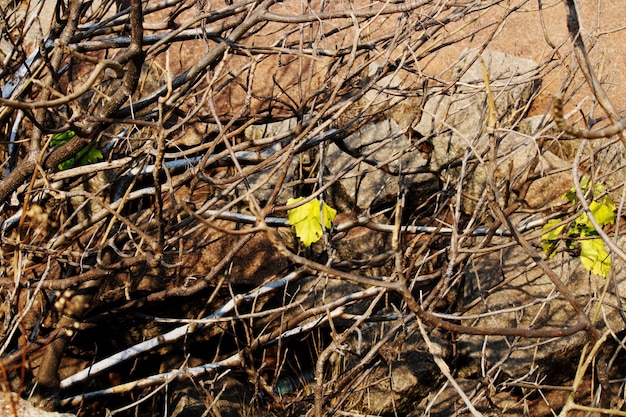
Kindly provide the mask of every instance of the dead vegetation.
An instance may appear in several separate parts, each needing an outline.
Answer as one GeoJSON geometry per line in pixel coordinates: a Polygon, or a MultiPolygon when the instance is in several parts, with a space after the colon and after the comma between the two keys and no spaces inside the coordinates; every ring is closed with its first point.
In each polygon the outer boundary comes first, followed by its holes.
{"type": "MultiPolygon", "coordinates": [[[[623,334],[624,253],[620,230],[624,198],[623,121],[594,49],[602,34],[581,31],[574,0],[558,3],[568,29],[558,41],[545,30],[547,50],[532,61],[494,52],[504,26],[522,13],[534,13],[541,22],[554,9],[532,1],[324,1],[320,2],[141,0],[70,2],[1,2],[1,134],[0,231],[0,359],[3,390],[36,400],[38,405],[84,415],[505,415],[624,415],[623,334]],[[568,224],[606,194],[616,203],[615,223],[596,230],[613,261],[607,279],[582,269],[579,249],[555,249],[552,259],[541,249],[542,226],[555,217],[568,224]],[[333,227],[308,249],[294,236],[287,220],[288,197],[325,200],[339,211],[333,227]],[[579,202],[571,205],[560,197],[574,186],[579,202]]],[[[9,395],[12,413],[18,415],[15,397],[9,395]]]]}

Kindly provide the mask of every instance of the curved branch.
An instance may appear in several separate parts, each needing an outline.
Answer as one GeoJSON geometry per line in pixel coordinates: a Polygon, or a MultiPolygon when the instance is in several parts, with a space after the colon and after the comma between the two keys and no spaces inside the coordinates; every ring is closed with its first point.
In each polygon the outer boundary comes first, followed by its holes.
{"type": "MultiPolygon", "coordinates": [[[[574,52],[576,59],[585,79],[599,103],[614,123],[620,124],[621,121],[611,101],[591,67],[588,55],[581,36],[578,11],[575,0],[564,0],[567,11],[567,27],[574,46],[574,52]]],[[[623,145],[626,147],[626,136],[622,134],[623,127],[615,134],[619,134],[623,145]]]]}
{"type": "Polygon", "coordinates": [[[626,118],[622,118],[613,125],[599,130],[589,130],[576,127],[568,123],[565,119],[563,111],[563,94],[556,94],[554,98],[552,110],[553,118],[559,129],[563,131],[563,132],[576,138],[593,139],[601,139],[620,134],[626,129],[626,118]]]}
{"type": "Polygon", "coordinates": [[[77,99],[90,90],[93,86],[102,72],[107,68],[113,68],[118,74],[122,72],[122,67],[118,62],[110,60],[105,59],[100,60],[85,83],[70,94],[54,100],[35,101],[29,102],[0,98],[0,105],[20,109],[36,109],[56,107],[67,104],[77,99]]]}

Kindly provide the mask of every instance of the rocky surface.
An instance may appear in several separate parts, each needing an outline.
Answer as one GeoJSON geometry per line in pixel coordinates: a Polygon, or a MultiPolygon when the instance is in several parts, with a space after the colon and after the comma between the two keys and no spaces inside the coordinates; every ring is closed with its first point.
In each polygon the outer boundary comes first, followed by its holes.
{"type": "MultiPolygon", "coordinates": [[[[434,89],[424,100],[423,108],[415,99],[409,103],[382,97],[379,92],[374,98],[364,97],[376,109],[376,100],[392,105],[389,119],[368,123],[351,135],[330,145],[324,157],[325,171],[329,177],[340,176],[339,182],[331,192],[330,200],[340,211],[373,210],[393,204],[401,189],[407,190],[411,196],[429,196],[438,190],[437,171],[445,178],[449,166],[462,160],[470,148],[470,158],[483,158],[491,145],[483,127],[488,116],[483,64],[495,102],[499,126],[514,126],[522,118],[530,100],[540,84],[534,77],[538,66],[535,62],[488,49],[479,59],[475,52],[467,53],[459,58],[458,71],[464,71],[457,88],[445,95],[434,89]],[[427,151],[421,146],[425,142],[428,147],[427,151]]],[[[500,143],[498,164],[508,167],[508,160],[514,152],[514,175],[519,175],[536,153],[531,138],[511,133],[497,138],[500,143]]],[[[295,124],[295,118],[284,121],[246,129],[246,135],[259,140],[264,135],[286,135],[295,124]]],[[[260,199],[265,200],[274,189],[277,176],[269,168],[254,176],[250,182],[252,188],[260,188],[260,199]]],[[[474,167],[469,175],[466,189],[471,199],[477,199],[486,187],[484,167],[474,167]]],[[[559,160],[547,153],[541,156],[544,163],[539,166],[538,170],[552,170],[559,160]]],[[[395,84],[393,80],[385,78],[378,84],[388,87],[395,84]]],[[[289,169],[290,174],[298,171],[295,167],[289,169]]],[[[468,203],[467,212],[472,209],[468,203]]]]}
{"type": "Polygon", "coordinates": [[[327,172],[333,175],[343,174],[334,192],[332,199],[336,206],[348,213],[357,206],[360,210],[370,210],[374,212],[379,208],[393,204],[401,189],[407,189],[414,195],[434,193],[437,186],[437,179],[429,172],[429,161],[394,120],[390,119],[380,122],[366,125],[362,129],[345,139],[341,144],[335,143],[331,145],[325,158],[327,172]]]}
{"type": "MultiPolygon", "coordinates": [[[[465,302],[464,317],[477,317],[473,323],[478,326],[493,327],[560,329],[576,324],[576,314],[570,304],[561,297],[551,281],[520,247],[511,247],[474,259],[467,271],[465,290],[465,302]]],[[[571,336],[549,340],[526,338],[489,337],[465,335],[459,336],[458,351],[467,361],[461,375],[474,375],[482,369],[497,365],[509,379],[532,378],[544,378],[558,380],[564,376],[561,368],[579,355],[583,344],[587,342],[587,335],[582,331],[571,336]]],[[[626,278],[623,273],[625,264],[618,259],[613,267],[614,275],[607,279],[590,273],[584,269],[578,257],[566,252],[562,252],[548,261],[551,268],[568,287],[600,332],[609,330],[617,334],[626,329],[626,323],[620,308],[621,296],[626,290],[626,278]]]]}
{"type": "Polygon", "coordinates": [[[0,415],[8,417],[75,417],[75,414],[67,413],[63,413],[47,411],[37,407],[30,402],[21,398],[14,393],[4,392],[0,395],[0,415]]]}
{"type": "MultiPolygon", "coordinates": [[[[460,86],[451,93],[426,100],[419,119],[409,123],[404,119],[371,122],[341,142],[330,145],[324,160],[329,175],[341,175],[340,187],[332,190],[328,201],[341,211],[349,212],[358,207],[362,210],[393,204],[401,188],[410,190],[410,195],[431,195],[439,190],[434,172],[445,172],[444,176],[457,176],[460,170],[446,168],[470,154],[472,159],[488,157],[490,145],[484,127],[488,116],[483,67],[488,76],[500,122],[504,126],[518,124],[539,84],[527,75],[537,70],[534,62],[487,50],[480,61],[472,52],[463,58],[472,62],[461,79],[460,86]],[[426,140],[433,145],[427,154],[418,145],[426,140]],[[416,138],[408,137],[411,131],[418,133],[416,138]]],[[[508,311],[475,319],[475,325],[505,327],[560,327],[574,319],[564,300],[555,301],[551,283],[518,248],[508,248],[475,259],[467,272],[463,315],[470,317],[501,310],[508,311]]],[[[345,399],[346,406],[369,414],[388,415],[407,413],[441,384],[443,377],[418,333],[405,334],[401,331],[372,364],[367,364],[354,394],[345,399]]],[[[455,359],[463,362],[458,376],[474,376],[484,366],[500,366],[508,378],[519,378],[525,375],[543,375],[550,371],[555,357],[569,358],[576,354],[585,339],[582,333],[546,344],[542,342],[541,354],[533,350],[536,340],[512,341],[503,337],[459,336],[455,359]]],[[[506,132],[498,135],[498,179],[521,176],[535,157],[540,158],[534,173],[554,172],[567,166],[566,162],[548,150],[539,155],[533,137],[547,124],[543,119],[526,122],[527,132],[506,132]]],[[[349,294],[361,292],[362,287],[340,280],[311,278],[288,288],[276,305],[291,303],[295,306],[282,313],[280,323],[288,323],[304,312],[319,308],[349,294]]],[[[356,367],[363,356],[395,323],[367,324],[328,362],[334,379],[339,380],[356,367]]],[[[354,228],[345,236],[338,236],[332,242],[340,261],[361,259],[386,250],[390,242],[379,239],[379,234],[367,228],[354,228]]],[[[568,282],[585,305],[588,294],[600,292],[602,280],[591,280],[577,262],[566,255],[552,261],[554,267],[570,275],[568,282]]],[[[560,196],[570,185],[568,175],[540,176],[532,185],[526,201],[530,207],[540,207],[560,196]]],[[[468,175],[466,191],[470,197],[464,207],[469,215],[486,187],[486,171],[478,164],[468,175]]],[[[251,139],[288,134],[296,120],[287,121],[248,129],[245,134],[251,139]]],[[[250,184],[262,197],[274,191],[276,177],[269,169],[251,179],[250,184]]],[[[225,396],[218,403],[221,411],[231,415],[243,406],[225,396]]],[[[234,263],[237,276],[257,276],[250,270],[258,264],[234,263]]],[[[363,302],[352,305],[346,313],[357,316],[363,313],[367,305],[363,302]]],[[[270,332],[278,323],[273,318],[258,321],[257,325],[270,332]]],[[[445,357],[450,360],[451,346],[445,338],[438,338],[445,357]]],[[[269,253],[259,249],[253,256],[242,255],[241,259],[262,259],[269,253]]],[[[339,329],[349,327],[349,321],[335,320],[333,325],[339,329]]],[[[396,116],[409,117],[415,113],[391,110],[396,116]]],[[[196,407],[193,398],[179,407],[196,407]]],[[[342,213],[336,222],[349,221],[350,217],[342,213]]],[[[608,315],[618,321],[617,310],[608,315]]],[[[246,396],[253,394],[240,386],[246,396]]],[[[264,248],[256,242],[251,248],[264,248]]]]}
{"type": "MultiPolygon", "coordinates": [[[[401,320],[393,320],[368,324],[361,329],[359,334],[352,335],[341,350],[331,355],[329,362],[333,379],[337,378],[340,382],[351,373],[351,377],[359,381],[351,390],[352,394],[345,399],[346,408],[370,415],[392,416],[397,415],[406,415],[412,411],[415,405],[440,385],[444,378],[419,332],[414,329],[409,333],[405,327],[394,333],[394,337],[380,349],[370,364],[362,362],[376,342],[386,337],[394,328],[403,324],[401,320]]],[[[436,333],[430,336],[432,342],[438,346],[440,357],[449,358],[452,352],[450,341],[436,333]]],[[[385,316],[379,313],[372,318],[385,316]]]]}
{"type": "Polygon", "coordinates": [[[486,189],[486,167],[481,161],[490,158],[495,142],[498,142],[498,164],[508,170],[507,160],[511,158],[511,151],[522,146],[531,152],[522,156],[523,160],[513,158],[516,162],[515,176],[531,159],[537,149],[531,145],[533,139],[511,134],[505,135],[503,131],[498,131],[499,126],[514,126],[523,118],[529,102],[538,89],[540,84],[533,76],[538,66],[534,61],[513,56],[500,52],[489,50],[478,56],[476,52],[464,53],[458,60],[457,72],[465,71],[459,79],[459,85],[446,94],[435,94],[425,102],[421,119],[413,128],[418,132],[431,140],[433,147],[431,166],[433,170],[443,170],[442,176],[457,178],[461,175],[461,169],[457,168],[451,171],[447,168],[454,164],[459,166],[462,161],[469,161],[466,175],[464,192],[467,196],[463,204],[463,208],[467,214],[471,214],[476,202],[486,189]],[[487,77],[495,107],[495,129],[494,136],[487,135],[490,113],[485,77],[487,77]]]}

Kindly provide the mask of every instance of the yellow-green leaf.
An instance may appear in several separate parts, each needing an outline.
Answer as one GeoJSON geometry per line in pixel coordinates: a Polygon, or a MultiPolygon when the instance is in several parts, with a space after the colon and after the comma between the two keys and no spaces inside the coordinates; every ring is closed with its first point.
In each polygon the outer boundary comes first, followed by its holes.
{"type": "Polygon", "coordinates": [[[616,209],[616,207],[608,195],[603,197],[600,201],[592,201],[589,206],[591,212],[598,223],[602,227],[608,224],[614,224],[614,212],[616,209]]]}
{"type": "Polygon", "coordinates": [[[103,159],[103,154],[99,149],[95,148],[91,145],[89,145],[78,151],[76,155],[62,163],[58,166],[60,170],[65,170],[80,166],[86,165],[99,162],[103,159]]]}
{"type": "Polygon", "coordinates": [[[574,220],[574,224],[578,226],[577,230],[581,236],[585,236],[590,232],[594,233],[595,231],[593,224],[589,219],[588,215],[584,211],[574,220]]]}
{"type": "Polygon", "coordinates": [[[321,218],[323,219],[325,228],[329,230],[332,226],[332,222],[333,222],[336,215],[337,211],[329,206],[324,202],[322,202],[322,214],[321,218]]]}
{"type": "MultiPolygon", "coordinates": [[[[322,220],[325,228],[330,229],[337,212],[326,204],[316,199],[314,199],[302,205],[288,211],[288,218],[289,222],[293,227],[295,233],[307,248],[322,237],[323,233],[322,220]]],[[[295,204],[303,200],[304,197],[294,198],[290,198],[287,203],[289,205],[295,204]]]]}
{"type": "Polygon", "coordinates": [[[548,230],[554,228],[554,229],[542,235],[542,240],[549,241],[554,241],[559,239],[565,226],[564,224],[559,225],[561,226],[556,227],[558,224],[562,223],[562,219],[552,219],[547,222],[542,228],[542,230],[548,230]]]}
{"type": "Polygon", "coordinates": [[[544,253],[549,254],[549,257],[553,257],[555,255],[554,246],[560,237],[566,225],[563,224],[557,227],[558,224],[562,223],[562,219],[552,219],[543,226],[542,230],[548,230],[554,228],[554,229],[542,235],[541,241],[541,245],[543,249],[544,253]]]}
{"type": "MultiPolygon", "coordinates": [[[[308,214],[306,209],[302,209],[307,205],[302,205],[304,206],[297,207],[288,211],[288,217],[289,223],[293,226],[298,223],[306,220],[308,214]]],[[[289,198],[286,205],[292,205],[302,201],[305,197],[300,197],[296,198],[289,198]]]]}
{"type": "Polygon", "coordinates": [[[603,277],[607,277],[611,267],[611,260],[609,255],[606,250],[604,243],[601,238],[594,238],[590,239],[584,239],[580,241],[581,247],[581,251],[580,255],[581,261],[586,270],[603,277]]]}
{"type": "MultiPolygon", "coordinates": [[[[576,243],[580,243],[580,256],[583,266],[589,271],[600,276],[607,277],[611,267],[611,261],[602,239],[597,237],[598,233],[586,212],[582,212],[571,224],[564,233],[567,240],[567,248],[576,249],[576,243]]],[[[611,198],[606,192],[606,188],[601,184],[596,184],[593,193],[593,198],[589,205],[589,209],[593,217],[601,228],[615,222],[615,213],[616,207],[611,198]]],[[[559,227],[554,230],[543,235],[541,243],[543,250],[551,256],[554,254],[554,247],[560,234],[564,231],[563,227],[559,227]]],[[[577,200],[576,190],[572,188],[569,192],[564,195],[573,205],[577,200]]],[[[584,195],[590,186],[589,177],[582,177],[580,183],[584,195]]],[[[560,220],[556,219],[549,222],[544,226],[544,230],[555,227],[560,220]]]]}

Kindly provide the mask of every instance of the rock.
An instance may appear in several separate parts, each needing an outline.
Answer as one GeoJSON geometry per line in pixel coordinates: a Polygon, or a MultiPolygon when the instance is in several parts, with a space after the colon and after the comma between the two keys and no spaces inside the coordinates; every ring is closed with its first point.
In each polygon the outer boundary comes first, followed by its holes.
{"type": "Polygon", "coordinates": [[[334,203],[346,211],[354,210],[354,204],[360,209],[375,209],[395,202],[400,189],[400,183],[404,184],[415,195],[430,195],[436,188],[437,182],[435,177],[428,172],[428,158],[423,155],[416,143],[412,143],[393,118],[379,122],[367,124],[359,131],[351,135],[344,140],[345,145],[330,144],[325,161],[326,170],[332,175],[344,174],[339,181],[340,191],[335,191],[346,199],[348,204],[341,207],[341,200],[334,203]]]}
{"type": "MultiPolygon", "coordinates": [[[[461,78],[461,86],[453,94],[446,94],[438,89],[427,91],[433,98],[426,99],[419,121],[414,120],[420,112],[415,111],[422,99],[412,99],[398,102],[391,96],[372,90],[366,95],[375,109],[385,103],[390,106],[389,117],[385,120],[368,124],[344,140],[344,144],[334,143],[329,146],[325,164],[328,172],[333,175],[345,172],[331,198],[336,206],[345,211],[353,210],[355,205],[360,209],[374,209],[394,203],[402,183],[409,191],[415,205],[438,190],[438,180],[433,173],[442,170],[458,174],[458,169],[450,171],[447,167],[452,163],[461,161],[467,149],[472,148],[480,157],[486,153],[490,145],[484,132],[487,96],[485,92],[483,71],[475,51],[464,54],[461,65],[475,61],[461,78]],[[426,141],[433,150],[425,154],[419,145],[426,141]],[[410,139],[407,134],[412,129],[418,134],[410,139]],[[355,165],[355,157],[363,159],[355,165]]],[[[531,77],[538,66],[533,61],[487,50],[482,56],[488,72],[500,125],[513,127],[539,84],[531,77]]],[[[508,173],[508,159],[513,157],[516,172],[522,170],[534,156],[536,149],[531,137],[509,134],[501,138],[498,153],[500,166],[508,173]]],[[[479,165],[470,170],[468,185],[463,189],[476,200],[485,190],[485,170],[479,165]]],[[[552,168],[559,159],[545,153],[538,169],[552,168]]],[[[393,87],[404,81],[388,75],[380,81],[381,86],[393,87]]],[[[464,209],[468,214],[475,205],[470,201],[464,201],[464,209]]]]}
{"type": "MultiPolygon", "coordinates": [[[[265,329],[264,333],[270,333],[278,326],[284,326],[304,312],[332,303],[344,297],[361,292],[365,289],[359,285],[335,278],[322,278],[314,276],[310,276],[289,284],[284,293],[278,293],[273,301],[277,306],[292,305],[281,314],[280,320],[273,316],[257,320],[256,325],[259,329],[265,329]]],[[[352,303],[345,302],[343,306],[345,314],[356,315],[363,314],[367,308],[370,300],[367,298],[363,300],[356,300],[352,303]]],[[[326,315],[327,311],[323,309],[297,325],[302,325],[317,320],[326,315]]],[[[333,320],[334,326],[341,327],[351,324],[351,320],[339,319],[333,320]]],[[[270,301],[263,309],[271,308],[273,302],[270,301]]],[[[284,327],[283,332],[289,329],[284,327]]]]}
{"type": "MultiPolygon", "coordinates": [[[[513,136],[503,143],[516,143],[527,151],[523,152],[517,152],[513,160],[512,178],[521,178],[528,163],[535,157],[539,148],[537,142],[543,139],[549,140],[544,146],[539,162],[533,174],[540,175],[530,185],[525,197],[525,203],[531,208],[546,208],[564,203],[563,194],[572,188],[571,171],[571,165],[568,161],[572,160],[579,142],[577,140],[557,141],[553,139],[561,134],[553,123],[551,116],[539,115],[523,119],[518,126],[518,132],[512,132],[505,137],[513,136]]],[[[501,162],[500,166],[505,167],[501,162]]]]}
{"type": "MultiPolygon", "coordinates": [[[[478,317],[472,326],[547,329],[561,329],[576,324],[577,318],[572,307],[556,290],[549,278],[535,265],[521,247],[514,246],[474,259],[466,277],[465,300],[467,308],[462,314],[467,317],[478,317]]],[[[582,331],[571,336],[547,340],[539,340],[532,338],[508,338],[497,336],[490,337],[465,335],[459,337],[458,348],[460,355],[468,359],[468,364],[460,375],[470,375],[497,364],[506,377],[515,379],[532,376],[533,380],[548,377],[561,376],[563,364],[571,365],[570,359],[577,357],[582,346],[587,340],[587,334],[582,331]]],[[[623,261],[616,261],[613,266],[615,282],[589,273],[583,267],[579,258],[563,251],[547,262],[573,294],[592,320],[597,317],[595,325],[601,332],[609,328],[616,334],[626,329],[626,324],[620,314],[618,297],[626,291],[626,280],[623,261]]],[[[617,246],[624,247],[624,238],[617,246]]]]}
{"type": "Polygon", "coordinates": [[[224,417],[255,417],[263,415],[250,405],[252,401],[253,395],[246,383],[245,376],[240,375],[238,378],[230,375],[218,379],[212,390],[217,400],[211,410],[224,417]]]}
{"type": "MultiPolygon", "coordinates": [[[[603,172],[601,182],[607,187],[611,187],[620,188],[624,186],[625,178],[624,170],[620,168],[626,166],[626,151],[623,145],[619,141],[610,146],[606,146],[606,141],[592,141],[590,145],[592,146],[596,155],[596,166],[600,166],[602,170],[597,172],[603,172]]],[[[589,156],[590,152],[586,150],[583,157],[589,156]]],[[[607,138],[608,139],[617,139],[617,137],[607,138]]]]}
{"type": "Polygon", "coordinates": [[[214,380],[186,381],[179,383],[171,396],[173,407],[170,417],[194,417],[206,415],[218,415],[224,417],[256,417],[261,415],[255,407],[251,405],[253,394],[246,383],[246,376],[234,377],[230,375],[221,375],[214,380]]]}
{"type": "MultiPolygon", "coordinates": [[[[474,50],[460,59],[460,65],[475,61],[461,78],[459,86],[453,94],[444,94],[439,91],[432,91],[433,98],[426,101],[421,119],[414,129],[426,136],[434,135],[433,142],[434,147],[432,161],[435,169],[455,159],[462,158],[468,146],[474,146],[480,153],[488,146],[487,139],[482,133],[486,125],[487,97],[482,68],[474,50]]],[[[514,120],[520,118],[522,109],[526,106],[538,84],[531,78],[538,65],[532,60],[514,57],[501,52],[485,51],[482,56],[489,75],[489,80],[494,99],[499,126],[515,126],[514,120]]]]}
{"type": "MultiPolygon", "coordinates": [[[[523,201],[531,208],[544,208],[549,205],[557,205],[563,203],[562,195],[572,187],[570,164],[557,156],[549,150],[539,153],[539,148],[535,142],[535,138],[515,132],[510,132],[503,137],[499,143],[496,176],[496,184],[503,181],[507,181],[512,185],[519,181],[526,181],[527,176],[538,176],[531,183],[523,201]],[[528,172],[531,164],[538,154],[538,163],[532,172],[528,172]]],[[[477,187],[484,189],[485,174],[483,168],[478,166],[473,184],[475,192],[477,187]]]]}
{"type": "Polygon", "coordinates": [[[43,410],[36,407],[28,401],[21,398],[15,393],[3,392],[5,393],[0,394],[0,415],[10,417],[8,416],[31,417],[75,417],[75,414],[67,413],[52,412],[43,410]]]}
{"type": "Polygon", "coordinates": [[[258,140],[283,134],[294,130],[297,125],[297,118],[293,117],[280,121],[257,125],[251,125],[246,128],[244,132],[244,135],[247,140],[258,140]]]}
{"type": "MultiPolygon", "coordinates": [[[[277,168],[275,164],[270,165],[264,168],[245,175],[246,180],[238,185],[237,190],[237,195],[243,195],[251,192],[261,204],[265,204],[278,187],[278,182],[283,172],[286,168],[287,172],[284,182],[288,183],[294,181],[299,182],[299,176],[303,163],[308,164],[309,160],[307,155],[303,155],[303,159],[296,157],[277,168]]],[[[286,205],[288,199],[294,197],[293,191],[292,187],[282,186],[273,204],[286,205]]]]}
{"type": "MultiPolygon", "coordinates": [[[[449,175],[458,176],[460,172],[458,168],[450,170],[450,164],[460,163],[470,150],[472,159],[484,157],[490,148],[490,138],[485,132],[487,126],[488,110],[486,90],[483,69],[475,51],[471,51],[461,57],[457,71],[462,71],[462,65],[470,65],[469,69],[461,76],[460,81],[453,91],[448,93],[433,89],[428,93],[433,97],[426,100],[421,120],[413,128],[425,138],[431,138],[433,147],[430,166],[435,171],[447,171],[449,175]]],[[[538,65],[531,60],[514,57],[503,53],[487,50],[482,55],[494,100],[498,126],[510,128],[516,125],[516,120],[520,119],[532,95],[538,87],[538,83],[533,77],[538,65]]],[[[486,178],[485,168],[478,163],[469,165],[467,184],[463,190],[473,198],[464,200],[463,208],[466,213],[471,213],[475,206],[475,201],[484,193],[486,178]]],[[[499,150],[499,156],[505,156],[511,147],[499,150]]],[[[500,140],[503,134],[496,132],[500,140]]]]}
{"type": "Polygon", "coordinates": [[[173,404],[175,404],[174,408],[171,412],[171,417],[192,417],[199,416],[206,412],[207,408],[202,393],[198,392],[198,389],[191,384],[187,384],[177,388],[174,392],[171,400],[173,404]]]}
{"type": "MultiPolygon", "coordinates": [[[[308,169],[311,162],[308,152],[302,152],[287,162],[279,159],[265,167],[258,169],[254,166],[244,168],[245,183],[241,182],[237,187],[237,194],[242,195],[250,192],[263,204],[267,202],[278,186],[278,182],[284,170],[287,170],[284,182],[299,181],[301,172],[308,169]]],[[[285,136],[292,135],[297,126],[297,118],[293,117],[276,122],[248,126],[244,132],[245,139],[251,141],[257,141],[277,136],[285,136]]],[[[254,152],[246,152],[256,159],[257,164],[279,152],[282,148],[281,142],[277,139],[275,144],[258,155],[252,155],[254,152]]],[[[288,198],[294,197],[292,187],[282,187],[274,203],[280,205],[286,205],[288,198]]]]}
{"type": "MultiPolygon", "coordinates": [[[[369,259],[374,255],[380,254],[384,252],[386,247],[389,247],[389,234],[382,234],[364,226],[353,226],[343,233],[335,234],[331,242],[332,247],[336,250],[336,254],[339,262],[344,261],[350,262],[354,260],[364,261],[369,259]]],[[[334,222],[334,226],[339,226],[352,220],[354,220],[353,217],[345,213],[337,213],[334,222]]],[[[384,222],[385,220],[382,215],[371,219],[375,222],[384,222]]],[[[333,266],[341,267],[341,264],[333,266]]]]}
{"type": "MultiPolygon", "coordinates": [[[[429,195],[434,191],[436,182],[434,175],[427,173],[428,157],[424,155],[417,144],[403,133],[408,129],[399,127],[408,123],[405,119],[411,117],[412,112],[402,107],[405,103],[400,103],[390,111],[390,118],[376,123],[368,123],[363,128],[344,139],[343,151],[335,142],[330,144],[324,160],[324,165],[327,175],[343,174],[331,196],[332,206],[343,211],[352,211],[355,204],[361,209],[384,205],[395,201],[399,191],[400,181],[415,194],[429,195]],[[356,161],[362,156],[362,162],[356,161]]],[[[276,188],[281,172],[273,165],[247,176],[247,182],[254,195],[261,201],[267,201],[276,188]]],[[[287,133],[295,129],[295,119],[291,118],[280,122],[251,126],[246,129],[245,134],[247,139],[253,140],[287,133]]],[[[306,153],[302,153],[288,164],[287,182],[297,180],[302,170],[312,164],[313,157],[306,153]]],[[[277,200],[278,204],[286,204],[287,198],[292,197],[286,187],[277,200]]],[[[238,187],[241,193],[245,193],[246,189],[243,184],[238,187]]]]}
{"type": "MultiPolygon", "coordinates": [[[[407,415],[421,400],[438,387],[444,378],[439,370],[418,331],[407,333],[404,328],[388,343],[381,348],[377,357],[382,358],[366,365],[357,377],[358,385],[350,387],[352,393],[349,397],[343,409],[348,410],[352,409],[360,413],[386,416],[407,415]]],[[[372,323],[361,329],[360,335],[352,334],[347,343],[347,348],[331,355],[329,362],[334,378],[340,378],[351,369],[358,367],[361,360],[376,343],[391,329],[401,323],[399,320],[379,323],[372,323]]],[[[449,357],[451,350],[449,342],[435,333],[431,337],[432,342],[441,347],[441,357],[449,357]]]]}
{"type": "MultiPolygon", "coordinates": [[[[282,275],[288,266],[288,261],[272,245],[264,233],[257,233],[232,257],[232,261],[228,268],[228,278],[230,283],[237,285],[257,286],[277,275],[282,275]]],[[[217,230],[210,229],[201,231],[193,235],[194,242],[200,242],[193,250],[185,254],[185,261],[177,278],[187,280],[184,285],[193,285],[200,276],[210,274],[213,268],[228,255],[237,241],[237,236],[217,230]]],[[[232,223],[214,218],[211,223],[226,230],[233,228],[232,223]]],[[[154,290],[154,279],[146,279],[139,288],[154,290]]],[[[280,232],[285,234],[285,240],[291,236],[292,232],[286,228],[280,232]]]]}
{"type": "MultiPolygon", "coordinates": [[[[397,123],[402,132],[407,132],[410,127],[415,123],[422,111],[423,90],[425,81],[420,77],[415,77],[415,74],[408,72],[395,72],[379,79],[375,84],[373,88],[367,91],[359,104],[363,107],[368,115],[383,115],[397,123]]],[[[381,68],[378,64],[372,63],[369,67],[369,76],[374,77],[381,68]]]]}

